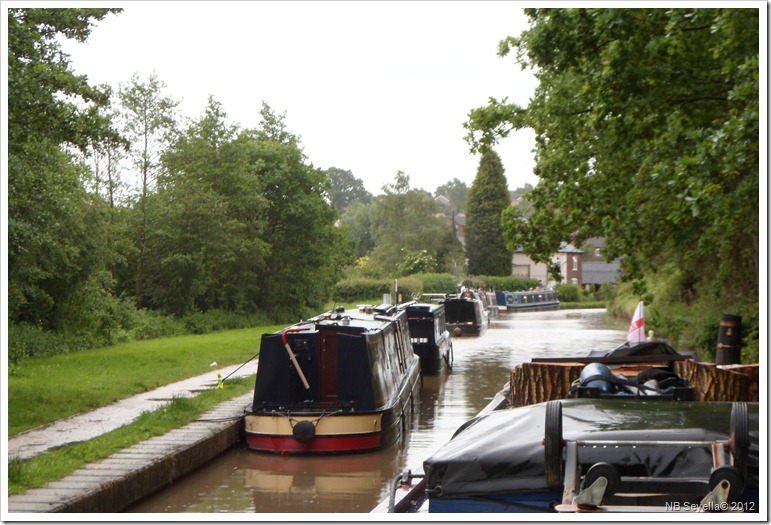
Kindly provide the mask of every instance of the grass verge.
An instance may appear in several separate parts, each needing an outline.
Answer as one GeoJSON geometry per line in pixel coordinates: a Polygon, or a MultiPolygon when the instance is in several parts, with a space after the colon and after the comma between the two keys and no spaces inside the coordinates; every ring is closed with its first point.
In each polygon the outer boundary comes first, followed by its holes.
{"type": "Polygon", "coordinates": [[[171,383],[211,371],[210,363],[215,362],[222,366],[245,363],[258,353],[261,335],[281,329],[284,325],[277,325],[197,335],[183,336],[130,342],[108,347],[26,360],[8,371],[8,436],[64,418],[108,405],[118,400],[171,383]]]}
{"type": "Polygon", "coordinates": [[[223,388],[206,391],[192,398],[174,398],[168,405],[151,412],[145,412],[133,422],[96,438],[83,442],[64,446],[26,460],[15,459],[10,461],[8,467],[8,495],[20,494],[34,488],[42,487],[50,482],[59,480],[85,465],[105,458],[127,447],[183,426],[195,420],[218,404],[248,392],[254,387],[254,376],[241,378],[229,379],[223,383],[223,388]]]}

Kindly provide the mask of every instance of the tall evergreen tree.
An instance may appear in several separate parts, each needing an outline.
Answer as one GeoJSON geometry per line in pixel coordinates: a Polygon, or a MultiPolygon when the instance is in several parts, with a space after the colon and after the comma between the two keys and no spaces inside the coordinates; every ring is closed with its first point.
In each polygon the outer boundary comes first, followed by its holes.
{"type": "Polygon", "coordinates": [[[471,275],[494,275],[507,276],[512,274],[512,254],[506,246],[501,220],[501,213],[510,206],[509,194],[503,166],[499,156],[492,150],[488,149],[483,152],[477,173],[468,194],[466,205],[466,222],[465,233],[468,270],[471,275]]]}

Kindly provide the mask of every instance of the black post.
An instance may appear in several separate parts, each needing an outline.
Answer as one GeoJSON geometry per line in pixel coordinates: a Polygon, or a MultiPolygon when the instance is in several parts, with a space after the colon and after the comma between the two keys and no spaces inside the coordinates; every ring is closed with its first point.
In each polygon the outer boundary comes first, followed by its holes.
{"type": "Polygon", "coordinates": [[[736,315],[728,314],[723,314],[720,319],[717,348],[716,361],[716,365],[737,364],[741,363],[741,317],[736,315]]]}

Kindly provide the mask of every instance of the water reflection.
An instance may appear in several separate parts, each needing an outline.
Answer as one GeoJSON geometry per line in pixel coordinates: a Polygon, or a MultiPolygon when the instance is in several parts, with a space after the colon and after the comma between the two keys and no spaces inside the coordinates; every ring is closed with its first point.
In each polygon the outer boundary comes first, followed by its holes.
{"type": "Polygon", "coordinates": [[[242,447],[229,451],[199,470],[133,507],[128,512],[175,513],[187,512],[202,513],[323,513],[340,512],[367,513],[388,495],[391,479],[404,469],[421,465],[422,461],[450,439],[457,428],[484,407],[509,378],[511,368],[534,357],[560,357],[585,354],[594,349],[610,350],[624,341],[625,333],[610,327],[604,310],[563,310],[550,312],[527,312],[505,315],[495,319],[482,337],[459,337],[453,339],[454,361],[452,372],[423,378],[419,407],[408,433],[394,446],[381,452],[329,457],[285,457],[254,452],[242,447]]]}

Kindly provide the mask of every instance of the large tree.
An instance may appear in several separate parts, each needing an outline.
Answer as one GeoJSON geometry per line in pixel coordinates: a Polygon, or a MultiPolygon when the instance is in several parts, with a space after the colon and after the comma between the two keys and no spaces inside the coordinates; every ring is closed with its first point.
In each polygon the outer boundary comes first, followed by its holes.
{"type": "Polygon", "coordinates": [[[65,318],[85,309],[71,301],[76,297],[86,298],[88,289],[99,295],[98,287],[105,283],[96,278],[110,262],[111,252],[105,240],[105,204],[88,194],[83,184],[85,168],[70,151],[75,148],[85,151],[88,147],[116,136],[102,110],[109,102],[108,91],[89,85],[86,77],[77,75],[70,69],[68,58],[61,50],[60,38],[70,38],[83,42],[88,37],[92,23],[119,9],[32,9],[10,8],[8,14],[8,255],[9,320],[24,321],[48,328],[67,326],[65,318]]]}
{"type": "Polygon", "coordinates": [[[506,227],[510,246],[520,246],[536,260],[545,261],[563,240],[579,245],[590,236],[605,236],[604,254],[608,258],[622,257],[627,277],[654,276],[661,268],[678,277],[678,291],[671,298],[690,302],[702,295],[705,301],[757,315],[759,276],[759,50],[762,9],[737,8],[707,9],[686,6],[674,9],[526,9],[531,26],[519,36],[501,42],[500,55],[514,51],[523,67],[531,67],[540,83],[527,108],[492,98],[488,106],[473,110],[466,125],[472,148],[491,145],[515,128],[531,127],[536,134],[536,172],[541,181],[530,195],[532,213],[526,222],[513,211],[507,212],[506,227]]]}
{"type": "Polygon", "coordinates": [[[485,149],[482,154],[477,174],[468,193],[466,205],[465,238],[465,246],[468,263],[468,270],[471,275],[487,275],[510,276],[512,271],[512,253],[507,247],[503,235],[501,220],[501,213],[510,206],[509,193],[502,163],[497,153],[490,149],[485,149]]]}
{"type": "Polygon", "coordinates": [[[345,170],[338,168],[332,167],[326,170],[326,174],[330,181],[330,199],[340,214],[344,213],[352,204],[359,203],[367,204],[371,201],[372,196],[365,188],[361,179],[356,178],[350,170],[345,170]]]}
{"type": "Polygon", "coordinates": [[[394,277],[422,271],[427,272],[446,272],[452,268],[452,263],[458,252],[456,246],[458,242],[451,225],[445,217],[438,213],[438,206],[430,194],[424,191],[411,188],[409,175],[399,170],[393,182],[383,186],[383,195],[377,196],[372,203],[372,224],[375,246],[370,255],[370,264],[379,270],[380,274],[394,277]]]}

